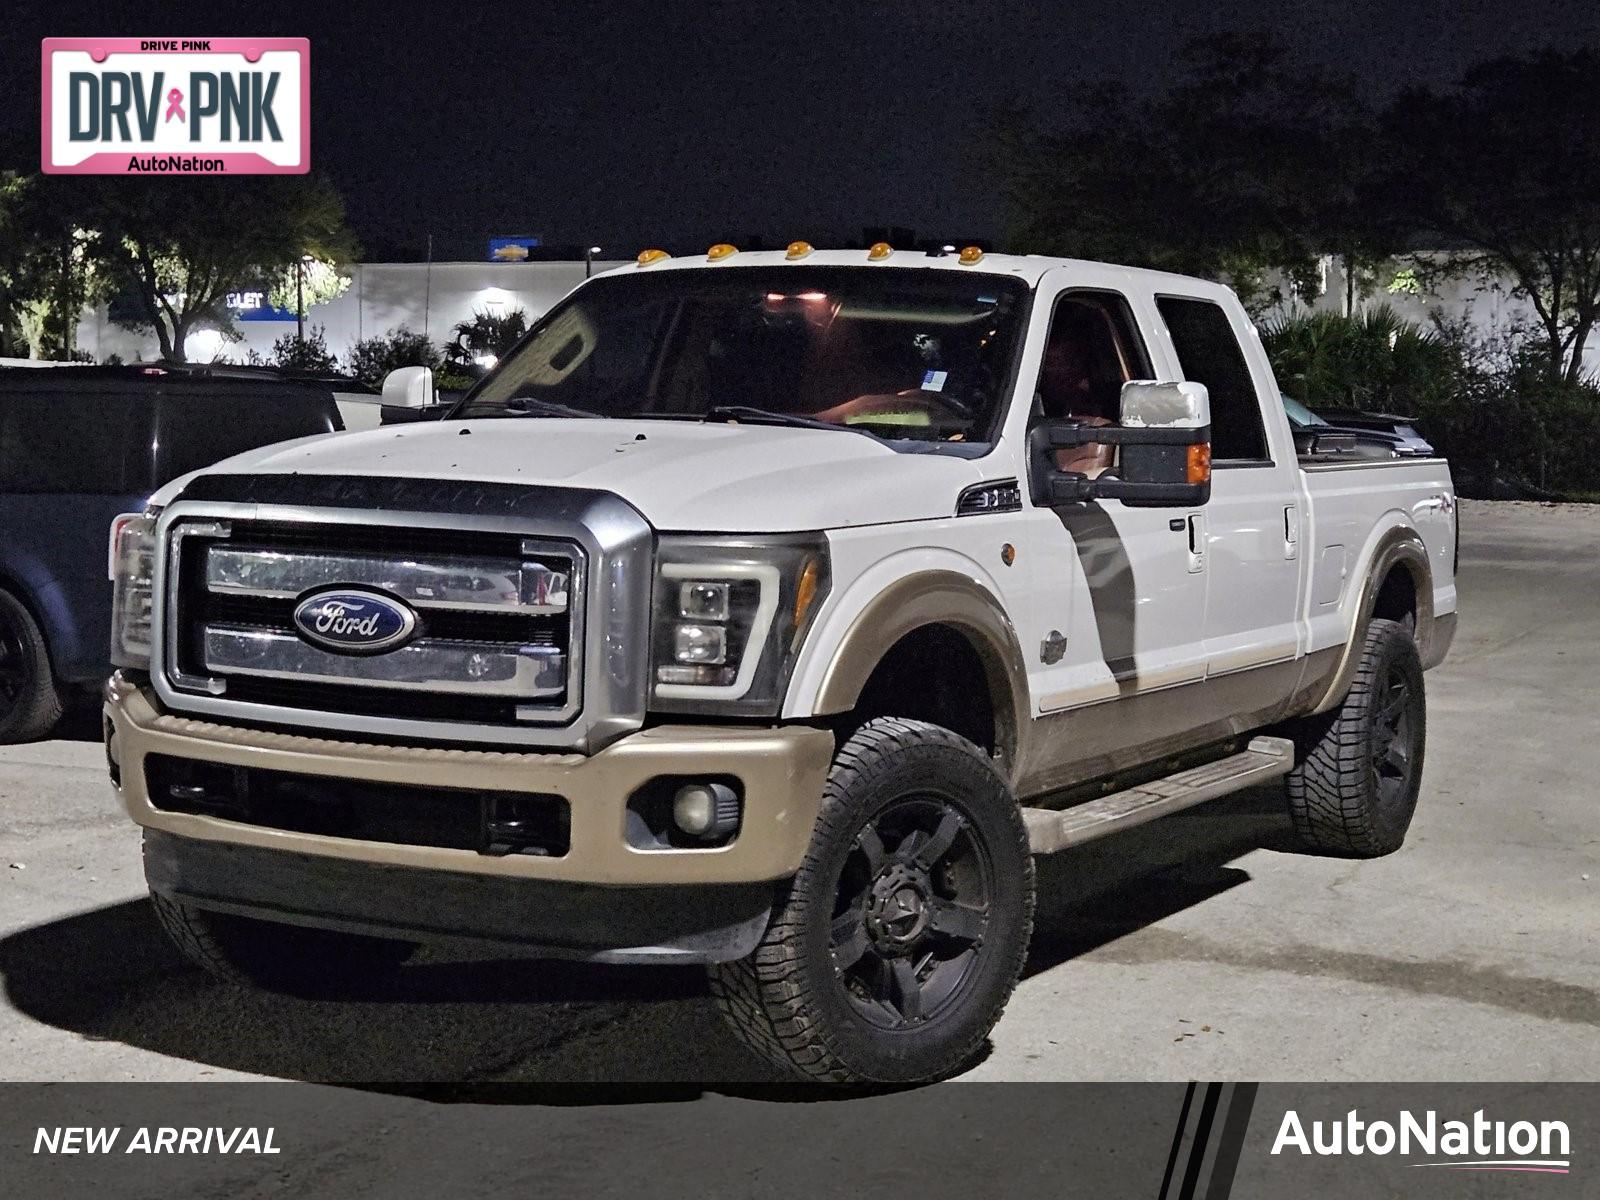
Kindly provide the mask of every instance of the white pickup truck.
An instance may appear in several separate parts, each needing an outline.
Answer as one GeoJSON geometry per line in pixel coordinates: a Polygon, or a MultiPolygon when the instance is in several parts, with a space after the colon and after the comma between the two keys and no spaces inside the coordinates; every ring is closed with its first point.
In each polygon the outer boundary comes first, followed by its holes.
{"type": "MultiPolygon", "coordinates": [[[[111,775],[143,838],[155,911],[186,954],[221,976],[290,989],[320,988],[395,967],[422,940],[479,939],[554,958],[708,964],[714,999],[749,1046],[806,1079],[912,1081],[954,1073],[980,1049],[1019,976],[1031,932],[1034,854],[1053,852],[1251,784],[1284,776],[1292,825],[1309,848],[1364,857],[1400,847],[1418,796],[1424,749],[1423,671],[1444,657],[1455,627],[1455,495],[1443,460],[1323,461],[1294,439],[1261,344],[1233,294],[1207,281],[1078,261],[964,252],[818,251],[797,242],[784,251],[742,253],[723,245],[690,262],[651,252],[574,290],[445,419],[295,441],[232,459],[170,485],[113,529],[117,663],[104,710],[111,775]]],[[[426,392],[419,367],[389,381],[394,396],[426,392]]]]}

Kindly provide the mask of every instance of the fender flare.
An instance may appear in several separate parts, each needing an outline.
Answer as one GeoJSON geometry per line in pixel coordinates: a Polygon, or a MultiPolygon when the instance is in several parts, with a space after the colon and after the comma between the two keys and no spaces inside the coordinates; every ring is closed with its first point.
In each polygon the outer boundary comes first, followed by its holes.
{"type": "Polygon", "coordinates": [[[820,716],[847,712],[854,708],[873,671],[896,644],[918,629],[938,625],[954,628],[969,641],[983,666],[993,710],[997,748],[1008,770],[1014,767],[1030,710],[1026,663],[1012,622],[996,597],[976,579],[952,570],[928,570],[905,576],[882,590],[855,615],[828,663],[819,687],[814,712],[820,716]]]}
{"type": "Polygon", "coordinates": [[[1410,574],[1415,597],[1416,617],[1414,636],[1423,661],[1427,662],[1434,631],[1434,599],[1431,564],[1425,546],[1417,532],[1408,526],[1394,526],[1381,535],[1369,559],[1353,614],[1351,626],[1338,665],[1325,691],[1310,711],[1314,714],[1328,711],[1343,701],[1354,680],[1381,585],[1393,569],[1404,569],[1410,574]]]}

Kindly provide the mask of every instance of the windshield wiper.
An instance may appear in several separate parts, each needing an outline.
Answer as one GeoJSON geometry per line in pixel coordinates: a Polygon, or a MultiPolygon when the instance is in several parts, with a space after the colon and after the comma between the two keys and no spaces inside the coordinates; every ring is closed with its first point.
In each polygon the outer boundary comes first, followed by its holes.
{"type": "Polygon", "coordinates": [[[642,411],[632,414],[635,419],[655,419],[710,422],[715,421],[729,421],[869,434],[876,437],[866,429],[748,405],[715,405],[702,412],[642,411]]]}
{"type": "Polygon", "coordinates": [[[505,402],[505,411],[518,415],[534,415],[594,419],[601,415],[590,411],[534,397],[514,397],[505,402]]]}

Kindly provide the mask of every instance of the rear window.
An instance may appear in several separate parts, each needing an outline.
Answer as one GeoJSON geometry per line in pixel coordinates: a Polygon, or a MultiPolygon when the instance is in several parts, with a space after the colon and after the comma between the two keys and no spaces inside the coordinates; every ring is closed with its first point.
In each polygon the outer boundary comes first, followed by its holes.
{"type": "Polygon", "coordinates": [[[251,393],[218,396],[199,393],[167,393],[158,408],[156,470],[161,483],[243,452],[282,441],[333,431],[336,409],[330,395],[325,406],[317,394],[308,390],[264,389],[251,393]]]}
{"type": "Polygon", "coordinates": [[[111,383],[101,377],[53,389],[28,383],[13,390],[0,389],[0,493],[133,495],[151,492],[169,480],[242,452],[281,441],[338,430],[336,406],[331,395],[311,388],[251,385],[212,381],[202,386],[185,381],[144,384],[111,383]]]}
{"type": "Polygon", "coordinates": [[[149,400],[101,393],[69,394],[50,392],[0,395],[0,492],[44,494],[118,494],[152,490],[149,437],[140,433],[149,429],[149,400]]]}

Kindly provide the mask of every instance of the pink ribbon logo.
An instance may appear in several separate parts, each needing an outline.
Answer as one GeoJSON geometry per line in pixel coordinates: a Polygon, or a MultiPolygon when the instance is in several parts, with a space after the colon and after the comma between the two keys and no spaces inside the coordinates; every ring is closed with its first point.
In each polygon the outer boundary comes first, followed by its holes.
{"type": "Polygon", "coordinates": [[[168,95],[169,104],[163,122],[169,122],[175,117],[181,121],[186,121],[186,116],[182,106],[183,94],[179,88],[173,88],[168,95]]]}

